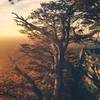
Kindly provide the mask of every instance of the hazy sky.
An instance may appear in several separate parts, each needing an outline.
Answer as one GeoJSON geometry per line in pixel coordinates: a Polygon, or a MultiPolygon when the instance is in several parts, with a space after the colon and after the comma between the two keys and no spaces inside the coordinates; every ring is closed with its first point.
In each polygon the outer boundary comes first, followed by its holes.
{"type": "Polygon", "coordinates": [[[22,0],[19,2],[17,2],[13,5],[12,5],[7,1],[9,0],[0,0],[0,36],[8,36],[19,35],[18,31],[19,29],[15,22],[13,20],[13,14],[12,16],[11,12],[15,12],[19,14],[20,15],[27,16],[31,11],[36,9],[36,8],[40,7],[40,3],[43,2],[47,2],[51,0],[22,0]]]}

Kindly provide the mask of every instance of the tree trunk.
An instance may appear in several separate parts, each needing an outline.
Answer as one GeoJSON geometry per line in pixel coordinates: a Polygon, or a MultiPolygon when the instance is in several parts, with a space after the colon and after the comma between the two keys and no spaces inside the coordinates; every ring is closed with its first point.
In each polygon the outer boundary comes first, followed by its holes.
{"type": "Polygon", "coordinates": [[[62,67],[64,60],[63,50],[62,52],[60,47],[60,59],[57,66],[56,67],[56,75],[57,85],[56,83],[57,87],[56,85],[56,91],[55,100],[62,100],[62,89],[64,88],[62,80],[63,79],[62,74],[62,67]]]}
{"type": "Polygon", "coordinates": [[[55,77],[54,90],[54,100],[62,100],[61,97],[62,99],[62,94],[61,93],[63,88],[62,75],[62,64],[64,60],[64,53],[62,48],[61,45],[57,44],[55,44],[53,45],[54,59],[54,65],[55,73],[55,77]]]}
{"type": "Polygon", "coordinates": [[[68,84],[67,87],[64,87],[67,85],[64,85],[68,83],[67,82],[67,81],[65,81],[63,80],[68,80],[69,83],[70,79],[71,79],[70,76],[71,75],[65,76],[64,77],[63,69],[66,70],[66,73],[70,73],[70,71],[68,67],[71,67],[69,65],[65,63],[64,52],[65,52],[62,44],[60,43],[61,44],[56,44],[56,50],[55,48],[56,52],[55,57],[54,61],[55,59],[54,63],[56,63],[54,67],[55,67],[55,75],[56,73],[55,81],[54,96],[54,100],[70,100],[70,96],[68,95],[71,94],[67,92],[70,92],[70,87],[68,84]],[[64,79],[67,77],[69,79],[64,79]],[[65,84],[64,82],[65,82],[66,82],[65,84]]]}

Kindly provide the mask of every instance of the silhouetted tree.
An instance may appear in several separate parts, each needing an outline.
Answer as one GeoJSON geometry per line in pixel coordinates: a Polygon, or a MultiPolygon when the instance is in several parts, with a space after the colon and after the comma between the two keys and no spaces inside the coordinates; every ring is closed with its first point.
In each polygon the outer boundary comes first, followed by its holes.
{"type": "MultiPolygon", "coordinates": [[[[45,38],[48,39],[49,42],[51,46],[50,46],[52,54],[53,54],[53,62],[54,62],[53,66],[55,70],[56,74],[55,79],[55,88],[54,90],[55,100],[61,100],[63,98],[70,99],[70,95],[66,96],[71,90],[69,90],[70,86],[65,87],[64,79],[63,74],[63,69],[71,71],[70,70],[68,65],[67,67],[65,61],[64,54],[67,48],[69,41],[70,32],[71,26],[70,28],[71,22],[71,18],[73,15],[75,8],[74,9],[74,4],[73,2],[69,2],[61,0],[62,1],[53,2],[53,1],[49,3],[43,3],[41,4],[41,8],[31,13],[31,17],[30,15],[27,19],[24,19],[21,15],[21,17],[14,13],[12,13],[16,15],[16,19],[15,20],[17,23],[17,25],[23,26],[27,32],[31,37],[36,36],[40,36],[45,38]],[[32,22],[28,22],[29,19],[32,22]],[[63,67],[65,67],[66,65],[66,68],[63,67]]],[[[68,78],[69,80],[67,81],[71,81],[73,79],[68,78]]],[[[34,53],[34,50],[33,51],[34,53]]]]}
{"type": "MultiPolygon", "coordinates": [[[[37,10],[32,12],[31,15],[26,18],[26,19],[21,16],[19,16],[15,13],[13,13],[15,16],[15,22],[16,20],[17,24],[25,28],[20,32],[27,34],[32,39],[36,38],[41,39],[42,39],[46,42],[45,45],[50,49],[45,49],[41,48],[41,50],[45,51],[45,50],[51,54],[53,60],[53,64],[49,65],[54,69],[55,73],[55,78],[53,96],[54,94],[54,100],[63,100],[61,99],[67,100],[65,99],[70,100],[71,98],[70,93],[71,95],[71,88],[70,83],[72,83],[71,69],[70,68],[64,57],[64,55],[70,40],[76,40],[80,38],[82,39],[91,37],[91,36],[95,34],[92,32],[94,34],[84,35],[80,35],[80,31],[83,31],[81,30],[80,30],[76,32],[75,29],[72,24],[77,20],[79,20],[79,18],[84,19],[84,24],[89,23],[87,24],[92,23],[94,26],[94,21],[91,20],[93,20],[97,21],[98,18],[90,18],[91,12],[92,6],[94,2],[90,2],[90,3],[86,1],[85,3],[86,3],[89,9],[85,9],[85,4],[82,5],[84,6],[80,6],[83,1],[77,1],[77,2],[66,0],[59,0],[55,2],[53,1],[52,1],[48,3],[41,3],[41,8],[37,9],[37,10]],[[71,37],[72,31],[73,29],[74,33],[74,38],[71,37]],[[65,79],[64,71],[67,73],[69,73],[65,79]],[[66,83],[70,82],[69,83],[69,84],[66,83]],[[67,82],[66,80],[67,79],[67,82]]],[[[43,52],[39,51],[38,51],[39,49],[37,47],[39,47],[38,45],[36,48],[34,49],[30,48],[30,46],[24,45],[25,49],[24,48],[25,53],[30,54],[30,52],[36,52],[36,50],[41,53],[43,52]]],[[[94,15],[91,17],[95,16],[97,15],[94,15]]],[[[37,64],[39,65],[39,61],[37,64]]],[[[42,44],[42,40],[41,43],[39,44],[42,44]]],[[[95,5],[96,7],[98,6],[96,5],[95,5]]]]}

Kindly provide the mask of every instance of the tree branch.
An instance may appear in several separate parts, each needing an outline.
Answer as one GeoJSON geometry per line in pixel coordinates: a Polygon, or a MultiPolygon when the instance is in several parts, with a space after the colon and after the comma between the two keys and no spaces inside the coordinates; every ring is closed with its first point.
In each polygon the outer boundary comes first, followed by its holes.
{"type": "Polygon", "coordinates": [[[17,25],[26,27],[27,28],[32,31],[34,30],[38,31],[46,36],[46,35],[51,34],[47,31],[46,30],[44,27],[39,27],[35,25],[28,22],[26,18],[25,20],[22,16],[18,16],[16,13],[12,12],[13,15],[15,15],[15,19],[14,19],[17,24],[17,25]]]}
{"type": "Polygon", "coordinates": [[[21,70],[20,69],[17,65],[16,65],[15,69],[17,73],[21,75],[26,79],[27,79],[28,82],[32,84],[32,89],[36,94],[38,96],[38,100],[43,100],[43,96],[41,91],[37,86],[35,83],[35,81],[27,74],[21,70]]]}

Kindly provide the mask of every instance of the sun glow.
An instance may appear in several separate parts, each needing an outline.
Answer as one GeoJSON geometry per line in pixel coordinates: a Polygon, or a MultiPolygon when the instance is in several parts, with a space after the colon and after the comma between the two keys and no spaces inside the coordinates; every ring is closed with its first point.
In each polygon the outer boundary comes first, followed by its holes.
{"type": "Polygon", "coordinates": [[[16,24],[13,19],[14,19],[14,16],[10,13],[14,12],[25,17],[26,16],[28,16],[31,11],[36,9],[36,8],[40,7],[40,3],[43,2],[47,2],[50,0],[22,0],[19,2],[13,5],[12,5],[7,1],[9,0],[0,0],[0,37],[3,36],[20,36],[18,35],[23,36],[18,32],[19,30],[19,28],[16,24]]]}

